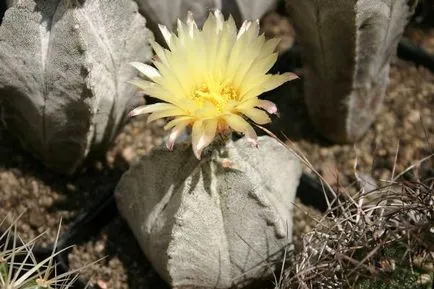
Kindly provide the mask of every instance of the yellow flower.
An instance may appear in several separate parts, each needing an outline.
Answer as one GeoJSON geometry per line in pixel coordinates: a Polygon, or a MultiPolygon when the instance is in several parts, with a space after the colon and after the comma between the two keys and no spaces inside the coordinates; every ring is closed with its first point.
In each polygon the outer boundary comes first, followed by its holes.
{"type": "Polygon", "coordinates": [[[148,78],[148,80],[134,80],[130,82],[142,90],[147,94],[164,102],[138,107],[131,112],[130,116],[151,113],[147,122],[168,117],[174,118],[164,126],[166,130],[171,129],[167,145],[172,151],[175,140],[188,126],[192,126],[192,146],[196,157],[200,159],[201,151],[211,143],[216,134],[230,129],[243,134],[255,144],[257,137],[253,127],[246,121],[245,117],[260,125],[270,122],[268,114],[277,113],[277,108],[271,101],[258,99],[259,95],[295,78],[295,74],[289,73],[273,75],[267,73],[277,59],[277,55],[274,51],[279,41],[277,39],[265,40],[264,34],[259,36],[259,22],[245,21],[238,32],[232,16],[225,21],[220,11],[217,10],[210,14],[201,31],[197,26],[190,12],[186,24],[178,20],[177,27],[177,34],[171,33],[165,26],[159,25],[169,49],[164,49],[155,42],[151,43],[157,57],[153,63],[156,67],[136,62],[131,64],[148,78]]]}

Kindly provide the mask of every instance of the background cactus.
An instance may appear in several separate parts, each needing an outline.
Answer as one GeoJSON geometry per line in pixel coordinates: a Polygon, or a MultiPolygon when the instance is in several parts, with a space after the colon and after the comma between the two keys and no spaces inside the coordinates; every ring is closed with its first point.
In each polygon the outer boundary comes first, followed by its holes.
{"type": "Polygon", "coordinates": [[[138,12],[136,3],[131,0],[109,1],[86,1],[82,4],[70,8],[64,0],[13,1],[4,16],[0,31],[0,96],[5,109],[4,119],[11,132],[18,135],[25,147],[44,162],[49,167],[65,173],[72,173],[88,154],[96,149],[105,147],[114,137],[131,106],[140,101],[133,87],[126,82],[137,74],[127,63],[134,61],[148,61],[152,55],[147,41],[153,37],[146,27],[146,21],[138,12]]]}
{"type": "Polygon", "coordinates": [[[166,25],[169,29],[175,27],[177,19],[186,20],[187,12],[191,11],[194,15],[195,20],[201,27],[209,13],[214,9],[218,9],[222,11],[225,16],[232,15],[239,26],[245,20],[254,20],[258,19],[268,11],[275,7],[278,0],[262,0],[258,1],[242,0],[154,0],[136,0],[140,8],[141,13],[149,20],[149,27],[154,33],[157,39],[162,40],[162,36],[158,28],[158,24],[166,25]]]}
{"type": "Polygon", "coordinates": [[[287,8],[295,26],[298,38],[301,44],[304,62],[305,92],[305,99],[311,120],[319,131],[331,140],[339,142],[353,142],[359,139],[368,130],[381,106],[388,82],[389,72],[389,65],[391,58],[396,52],[398,42],[408,21],[414,10],[416,1],[398,0],[325,0],[319,1],[309,0],[305,1],[287,0],[287,8]]]}

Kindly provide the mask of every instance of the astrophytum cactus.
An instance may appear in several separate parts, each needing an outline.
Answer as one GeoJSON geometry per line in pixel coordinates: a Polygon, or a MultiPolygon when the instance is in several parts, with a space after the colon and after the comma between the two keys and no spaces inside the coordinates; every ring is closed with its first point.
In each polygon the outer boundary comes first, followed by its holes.
{"type": "Polygon", "coordinates": [[[388,82],[389,65],[405,26],[414,9],[416,0],[286,0],[288,11],[295,25],[296,30],[303,49],[305,85],[305,98],[310,117],[317,128],[321,132],[327,137],[338,142],[354,142],[364,134],[375,119],[376,114],[381,106],[388,82]]]}
{"type": "Polygon", "coordinates": [[[136,75],[135,69],[127,64],[132,61],[147,61],[153,56],[147,42],[153,36],[146,28],[146,19],[138,13],[137,4],[131,0],[103,0],[75,1],[53,0],[24,0],[12,2],[3,19],[0,29],[0,97],[5,109],[4,118],[10,131],[18,135],[25,147],[38,157],[48,166],[64,173],[72,173],[91,150],[103,147],[111,141],[120,127],[125,115],[140,97],[136,94],[136,89],[127,82],[136,75]]]}
{"type": "Polygon", "coordinates": [[[157,149],[134,165],[122,178],[116,189],[115,194],[120,213],[127,221],[142,249],[162,278],[175,288],[228,288],[234,285],[242,285],[268,274],[277,260],[281,260],[284,249],[292,240],[292,206],[301,173],[301,166],[297,158],[286,148],[274,139],[266,136],[258,138],[258,147],[253,146],[246,137],[235,142],[229,141],[219,147],[212,145],[204,151],[202,158],[198,160],[188,146],[176,145],[174,151],[170,152],[165,149],[157,149]]]}

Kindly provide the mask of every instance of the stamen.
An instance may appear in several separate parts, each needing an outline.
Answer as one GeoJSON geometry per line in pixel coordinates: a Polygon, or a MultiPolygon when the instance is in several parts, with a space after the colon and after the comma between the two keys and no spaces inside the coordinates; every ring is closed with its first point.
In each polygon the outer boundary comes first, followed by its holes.
{"type": "Polygon", "coordinates": [[[214,83],[203,83],[194,90],[192,94],[192,98],[199,107],[203,107],[207,103],[211,104],[215,107],[218,112],[223,112],[229,103],[234,101],[238,102],[240,98],[240,91],[227,81],[218,84],[214,83]]]}

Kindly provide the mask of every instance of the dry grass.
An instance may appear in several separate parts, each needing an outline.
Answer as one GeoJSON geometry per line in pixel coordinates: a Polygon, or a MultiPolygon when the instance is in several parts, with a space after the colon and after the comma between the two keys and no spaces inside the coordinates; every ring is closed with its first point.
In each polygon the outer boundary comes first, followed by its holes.
{"type": "MultiPolygon", "coordinates": [[[[424,161],[433,161],[431,156],[422,160],[395,177],[393,172],[391,180],[382,182],[383,186],[367,191],[368,186],[355,174],[361,189],[355,196],[343,191],[335,191],[336,198],[329,201],[329,209],[312,231],[304,235],[301,249],[289,256],[288,267],[285,274],[278,282],[276,288],[288,289],[297,288],[407,288],[432,288],[434,256],[434,175],[418,176],[417,169],[419,164],[424,161]]],[[[308,164],[307,160],[298,154],[304,162],[308,164]]]]}
{"type": "Polygon", "coordinates": [[[57,249],[57,242],[60,230],[50,252],[42,258],[35,255],[33,251],[38,240],[44,236],[44,233],[29,241],[23,241],[17,232],[17,223],[19,219],[7,221],[11,219],[9,216],[0,222],[0,227],[8,223],[7,228],[0,235],[0,288],[5,289],[65,289],[72,288],[75,281],[78,277],[78,272],[84,268],[61,273],[57,271],[56,256],[69,249],[67,248],[57,249]]]}
{"type": "MultiPolygon", "coordinates": [[[[356,194],[351,194],[344,190],[336,192],[314,168],[308,159],[296,145],[286,138],[291,145],[288,149],[292,152],[310,169],[317,175],[322,183],[329,208],[321,219],[316,220],[316,225],[311,232],[304,234],[301,248],[286,255],[282,263],[282,268],[286,267],[285,274],[275,274],[275,289],[347,288],[370,289],[394,288],[399,289],[429,289],[434,288],[434,153],[416,162],[397,175],[395,171],[399,147],[395,156],[395,162],[390,180],[382,180],[383,187],[368,183],[357,174],[357,158],[354,165],[354,173],[360,189],[356,194]],[[428,162],[432,165],[421,171],[422,164],[428,162]]],[[[283,144],[278,137],[264,127],[257,126],[283,144]]]]}

